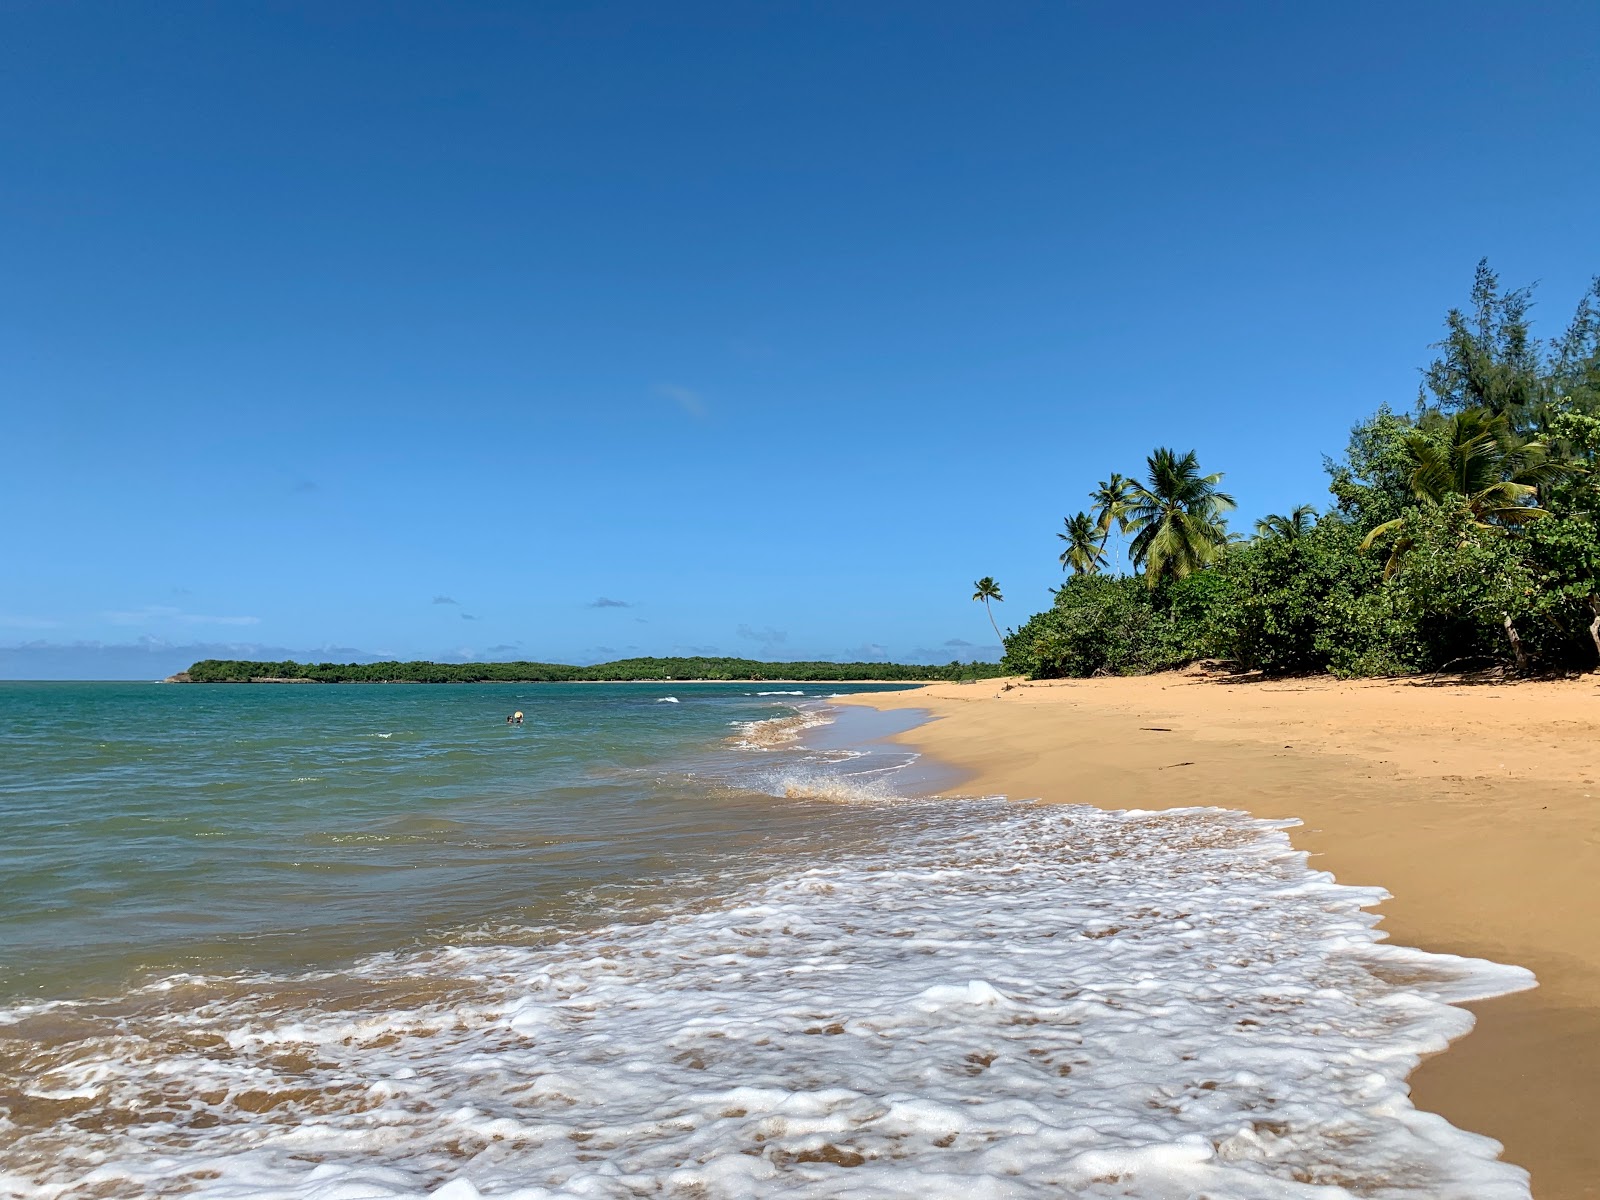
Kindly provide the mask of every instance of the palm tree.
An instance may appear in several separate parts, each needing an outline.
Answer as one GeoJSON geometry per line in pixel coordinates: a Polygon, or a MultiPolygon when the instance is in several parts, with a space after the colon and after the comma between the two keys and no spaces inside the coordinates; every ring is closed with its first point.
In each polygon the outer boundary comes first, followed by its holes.
{"type": "MultiPolygon", "coordinates": [[[[1511,430],[1507,416],[1479,408],[1457,412],[1409,435],[1403,444],[1409,470],[1408,483],[1418,502],[1437,506],[1453,495],[1462,497],[1475,525],[1485,529],[1523,524],[1549,515],[1535,503],[1539,485],[1562,476],[1569,469],[1550,458],[1548,444],[1540,440],[1524,441],[1511,430]]],[[[1392,534],[1397,535],[1384,573],[1391,576],[1413,544],[1405,515],[1372,528],[1362,543],[1363,551],[1392,534]]]]}
{"type": "Polygon", "coordinates": [[[1195,451],[1180,455],[1168,448],[1157,448],[1147,460],[1148,484],[1130,483],[1126,522],[1133,535],[1129,553],[1135,566],[1143,568],[1147,583],[1153,588],[1165,577],[1181,578],[1213,561],[1227,542],[1225,514],[1236,506],[1232,496],[1217,490],[1223,474],[1201,475],[1195,451]]]}
{"type": "Polygon", "coordinates": [[[1120,540],[1128,531],[1128,513],[1133,482],[1119,473],[1113,472],[1108,480],[1100,482],[1090,496],[1103,550],[1107,547],[1114,527],[1120,540]]]}
{"type": "Polygon", "coordinates": [[[1003,646],[1004,640],[993,617],[990,601],[1003,602],[1004,598],[997,583],[993,577],[986,576],[974,582],[975,591],[972,600],[983,602],[997,638],[1003,646]]]}
{"type": "Polygon", "coordinates": [[[1103,538],[1093,518],[1088,513],[1080,512],[1072,517],[1063,519],[1067,531],[1056,536],[1068,544],[1059,557],[1063,570],[1070,566],[1075,574],[1095,574],[1105,564],[1106,556],[1103,550],[1103,538]]]}
{"type": "Polygon", "coordinates": [[[1271,514],[1257,521],[1255,528],[1257,538],[1291,541],[1302,537],[1314,527],[1317,512],[1314,506],[1305,504],[1295,508],[1289,515],[1271,514]]]}
{"type": "Polygon", "coordinates": [[[1131,491],[1134,486],[1132,481],[1113,471],[1108,480],[1100,482],[1090,494],[1094,515],[1102,545],[1109,536],[1112,526],[1116,525],[1119,533],[1127,533],[1131,491]]]}

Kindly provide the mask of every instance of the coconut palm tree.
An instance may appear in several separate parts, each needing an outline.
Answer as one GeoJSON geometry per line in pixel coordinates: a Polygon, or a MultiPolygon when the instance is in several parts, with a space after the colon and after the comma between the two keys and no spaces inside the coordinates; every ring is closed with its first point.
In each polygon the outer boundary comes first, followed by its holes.
{"type": "Polygon", "coordinates": [[[997,602],[1003,602],[1004,598],[997,583],[993,577],[985,576],[974,583],[975,590],[972,600],[983,602],[997,638],[1003,645],[1004,640],[994,619],[990,605],[991,600],[997,602]]]}
{"type": "Polygon", "coordinates": [[[1165,447],[1156,449],[1147,460],[1147,484],[1130,483],[1126,521],[1133,535],[1129,553],[1135,566],[1143,568],[1147,583],[1153,587],[1166,577],[1181,578],[1214,560],[1228,541],[1225,514],[1236,506],[1231,496],[1218,490],[1222,472],[1202,476],[1194,450],[1181,455],[1165,447]]]}
{"type": "Polygon", "coordinates": [[[1302,537],[1314,527],[1317,514],[1314,506],[1307,504],[1296,507],[1289,515],[1271,514],[1257,521],[1255,527],[1257,538],[1292,541],[1302,537]]]}
{"type": "MultiPolygon", "coordinates": [[[[1478,528],[1516,526],[1550,515],[1536,503],[1539,486],[1562,476],[1570,469],[1550,457],[1548,444],[1539,440],[1523,441],[1511,428],[1507,417],[1480,407],[1455,413],[1409,435],[1403,443],[1411,492],[1422,504],[1439,505],[1452,495],[1461,497],[1478,528]]],[[[1413,544],[1405,515],[1374,527],[1362,542],[1363,551],[1391,535],[1396,535],[1384,573],[1391,576],[1413,544]]]]}
{"type": "Polygon", "coordinates": [[[1128,530],[1128,514],[1132,481],[1114,471],[1107,480],[1101,481],[1090,494],[1093,515],[1102,549],[1107,547],[1114,530],[1120,539],[1128,530]]]}
{"type": "Polygon", "coordinates": [[[1130,504],[1130,493],[1134,486],[1133,481],[1113,471],[1108,481],[1101,481],[1090,494],[1094,517],[1103,543],[1115,524],[1120,533],[1127,532],[1128,524],[1127,516],[1130,504]]]}
{"type": "Polygon", "coordinates": [[[1066,532],[1058,533],[1057,537],[1068,543],[1058,558],[1064,571],[1070,566],[1075,574],[1095,574],[1105,564],[1106,556],[1103,550],[1103,537],[1093,518],[1088,513],[1080,512],[1064,520],[1066,532]]]}

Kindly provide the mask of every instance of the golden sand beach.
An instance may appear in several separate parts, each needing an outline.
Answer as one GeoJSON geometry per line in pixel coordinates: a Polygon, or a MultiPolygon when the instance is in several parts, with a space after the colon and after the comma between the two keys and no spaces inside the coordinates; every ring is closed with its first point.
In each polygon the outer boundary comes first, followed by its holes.
{"type": "Polygon", "coordinates": [[[1504,1143],[1506,1158],[1530,1170],[1538,1200],[1600,1196],[1600,950],[1600,677],[1492,686],[1418,681],[1228,680],[1168,673],[1150,677],[1038,682],[996,680],[859,696],[846,701],[881,708],[927,708],[935,719],[899,738],[969,775],[951,795],[993,794],[1122,809],[1222,805],[1273,818],[1300,818],[1293,842],[1344,883],[1381,886],[1390,892],[1382,926],[1396,943],[1522,965],[1536,972],[1537,989],[1476,1004],[1477,1028],[1445,1053],[1428,1060],[1412,1079],[1415,1103],[1504,1143]]]}

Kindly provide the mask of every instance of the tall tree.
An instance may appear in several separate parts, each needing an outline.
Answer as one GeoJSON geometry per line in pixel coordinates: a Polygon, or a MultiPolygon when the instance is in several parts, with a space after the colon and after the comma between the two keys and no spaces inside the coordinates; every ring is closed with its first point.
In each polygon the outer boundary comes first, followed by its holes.
{"type": "Polygon", "coordinates": [[[1094,519],[1088,513],[1080,512],[1063,520],[1067,531],[1057,534],[1058,538],[1068,543],[1058,558],[1064,570],[1071,568],[1074,574],[1095,574],[1104,566],[1106,558],[1103,548],[1103,537],[1094,519]]]}
{"type": "Polygon", "coordinates": [[[1280,540],[1294,540],[1305,535],[1314,527],[1317,514],[1315,507],[1307,503],[1296,507],[1289,515],[1271,514],[1257,521],[1255,527],[1257,537],[1280,540]]]}
{"type": "Polygon", "coordinates": [[[1478,263],[1471,292],[1471,315],[1454,308],[1446,316],[1446,337],[1434,347],[1442,352],[1424,372],[1424,384],[1438,406],[1448,413],[1483,407],[1495,415],[1505,415],[1515,429],[1526,429],[1535,416],[1542,389],[1540,344],[1531,334],[1529,316],[1531,288],[1501,292],[1498,277],[1485,258],[1478,263]]]}
{"type": "Polygon", "coordinates": [[[974,582],[975,591],[972,600],[983,602],[997,638],[1003,646],[1004,640],[994,619],[990,602],[1003,602],[1004,598],[994,577],[986,576],[974,582]]]}
{"type": "Polygon", "coordinates": [[[1093,516],[1095,520],[1102,549],[1106,548],[1114,528],[1119,538],[1128,532],[1128,512],[1133,482],[1119,473],[1113,472],[1107,480],[1101,481],[1090,495],[1093,516]]]}
{"type": "Polygon", "coordinates": [[[1156,449],[1147,460],[1147,484],[1131,484],[1127,514],[1128,527],[1133,533],[1130,554],[1134,565],[1143,569],[1148,586],[1154,587],[1164,578],[1181,578],[1215,560],[1227,540],[1225,514],[1236,506],[1232,497],[1218,489],[1223,473],[1202,475],[1193,449],[1181,455],[1165,447],[1156,449]]]}
{"type": "Polygon", "coordinates": [[[1600,418],[1600,277],[1596,277],[1580,303],[1573,320],[1564,334],[1553,341],[1546,401],[1546,418],[1565,412],[1600,418]]]}

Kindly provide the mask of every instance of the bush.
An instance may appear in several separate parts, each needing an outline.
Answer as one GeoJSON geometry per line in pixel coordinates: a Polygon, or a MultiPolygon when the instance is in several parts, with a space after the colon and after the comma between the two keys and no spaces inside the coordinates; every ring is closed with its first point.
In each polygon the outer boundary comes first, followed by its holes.
{"type": "Polygon", "coordinates": [[[1212,654],[1208,616],[1230,581],[1207,570],[1151,591],[1139,577],[1086,575],[1072,577],[1057,593],[1053,607],[1032,618],[1006,640],[1006,668],[1037,678],[1130,675],[1181,666],[1212,654]]]}

